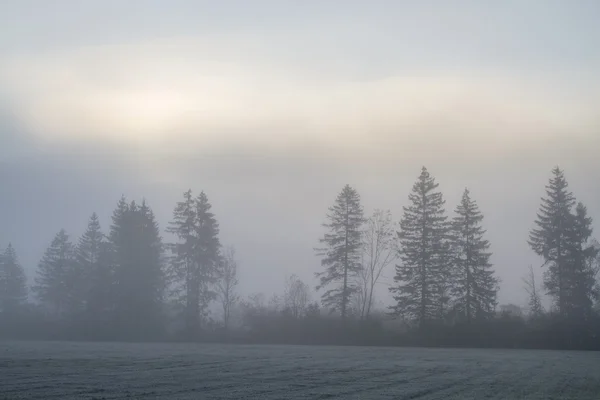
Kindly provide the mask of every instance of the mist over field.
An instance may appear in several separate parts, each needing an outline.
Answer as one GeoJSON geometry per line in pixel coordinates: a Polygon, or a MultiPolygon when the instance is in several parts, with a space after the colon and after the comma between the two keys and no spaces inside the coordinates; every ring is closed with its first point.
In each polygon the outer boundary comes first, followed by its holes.
{"type": "Polygon", "coordinates": [[[498,4],[470,1],[333,0],[325,2],[202,0],[143,1],[5,0],[0,4],[0,377],[0,398],[80,399],[155,398],[283,398],[600,398],[593,354],[573,350],[600,350],[600,74],[600,3],[589,0],[509,0],[498,4]]]}
{"type": "Polygon", "coordinates": [[[9,399],[88,399],[159,398],[190,399],[202,398],[219,399],[302,399],[306,398],[333,399],[508,399],[596,399],[600,385],[595,369],[597,362],[595,353],[573,352],[455,349],[399,349],[358,347],[262,346],[194,345],[190,344],[48,343],[29,342],[26,347],[21,343],[8,343],[1,354],[12,357],[12,365],[4,376],[7,380],[2,393],[9,399]]]}

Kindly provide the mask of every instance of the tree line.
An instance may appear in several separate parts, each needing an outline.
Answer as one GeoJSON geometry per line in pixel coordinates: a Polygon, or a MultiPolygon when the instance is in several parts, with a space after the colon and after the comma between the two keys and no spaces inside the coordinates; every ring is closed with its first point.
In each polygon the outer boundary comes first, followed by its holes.
{"type": "Polygon", "coordinates": [[[446,210],[444,197],[430,173],[423,168],[411,191],[398,224],[388,210],[376,210],[366,218],[358,191],[346,184],[326,213],[325,232],[315,250],[323,268],[316,275],[320,302],[311,300],[311,288],[294,274],[285,281],[282,295],[267,300],[261,293],[243,299],[239,293],[238,263],[234,247],[221,245],[218,220],[204,191],[195,196],[189,189],[174,206],[171,220],[165,230],[174,240],[165,243],[151,207],[144,201],[140,203],[121,197],[114,210],[108,231],[103,231],[98,216],[93,212],[83,235],[74,243],[65,230],[57,232],[39,263],[30,288],[14,248],[10,243],[0,258],[0,336],[118,340],[213,340],[315,343],[410,344],[582,348],[600,348],[600,324],[597,303],[600,292],[597,280],[600,247],[592,238],[592,221],[585,206],[572,195],[562,170],[554,168],[529,237],[528,246],[542,259],[543,286],[539,288],[531,265],[523,282],[529,296],[528,316],[508,306],[498,307],[497,298],[500,283],[491,264],[491,243],[485,238],[484,216],[467,188],[451,216],[446,210]],[[386,271],[393,268],[394,275],[388,289],[394,302],[388,307],[377,306],[377,290],[386,271]],[[545,311],[541,297],[542,290],[552,299],[552,306],[545,311]]]}

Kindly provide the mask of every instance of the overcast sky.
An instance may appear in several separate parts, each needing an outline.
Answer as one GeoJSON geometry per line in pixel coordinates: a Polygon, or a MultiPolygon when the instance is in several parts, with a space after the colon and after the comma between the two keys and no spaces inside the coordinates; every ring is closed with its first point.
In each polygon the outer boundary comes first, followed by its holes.
{"type": "Polygon", "coordinates": [[[339,1],[62,0],[2,0],[0,8],[0,247],[13,242],[31,278],[46,246],[61,227],[75,238],[83,232],[90,214],[96,210],[108,231],[111,212],[122,193],[130,199],[146,198],[164,229],[174,206],[186,189],[205,190],[221,225],[221,242],[237,246],[244,293],[282,291],[284,277],[294,272],[310,283],[320,264],[313,251],[321,234],[325,213],[344,184],[349,183],[360,192],[367,214],[376,208],[389,208],[398,222],[410,190],[424,164],[437,179],[451,214],[466,186],[484,213],[496,269],[501,280],[500,303],[526,304],[521,278],[530,264],[541,264],[525,243],[553,165],[561,165],[577,198],[586,204],[600,236],[600,2],[594,0],[466,1],[339,1]]]}

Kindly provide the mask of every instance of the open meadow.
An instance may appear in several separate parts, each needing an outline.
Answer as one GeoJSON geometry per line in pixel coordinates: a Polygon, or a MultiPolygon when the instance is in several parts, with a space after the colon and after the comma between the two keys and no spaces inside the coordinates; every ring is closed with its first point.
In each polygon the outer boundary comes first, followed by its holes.
{"type": "Polygon", "coordinates": [[[600,399],[600,353],[590,352],[454,349],[348,347],[220,345],[208,344],[152,344],[52,342],[0,342],[0,399],[259,399],[562,399],[600,399]]]}

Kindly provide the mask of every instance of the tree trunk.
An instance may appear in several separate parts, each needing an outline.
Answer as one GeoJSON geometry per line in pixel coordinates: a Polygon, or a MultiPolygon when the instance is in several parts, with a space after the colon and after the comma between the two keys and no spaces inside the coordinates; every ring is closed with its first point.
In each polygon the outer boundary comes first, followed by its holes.
{"type": "Polygon", "coordinates": [[[347,320],[346,319],[346,311],[348,299],[348,290],[347,286],[348,270],[348,246],[349,212],[349,208],[348,201],[346,198],[346,213],[345,236],[345,241],[344,264],[344,275],[343,286],[342,299],[341,316],[343,321],[347,320]]]}

